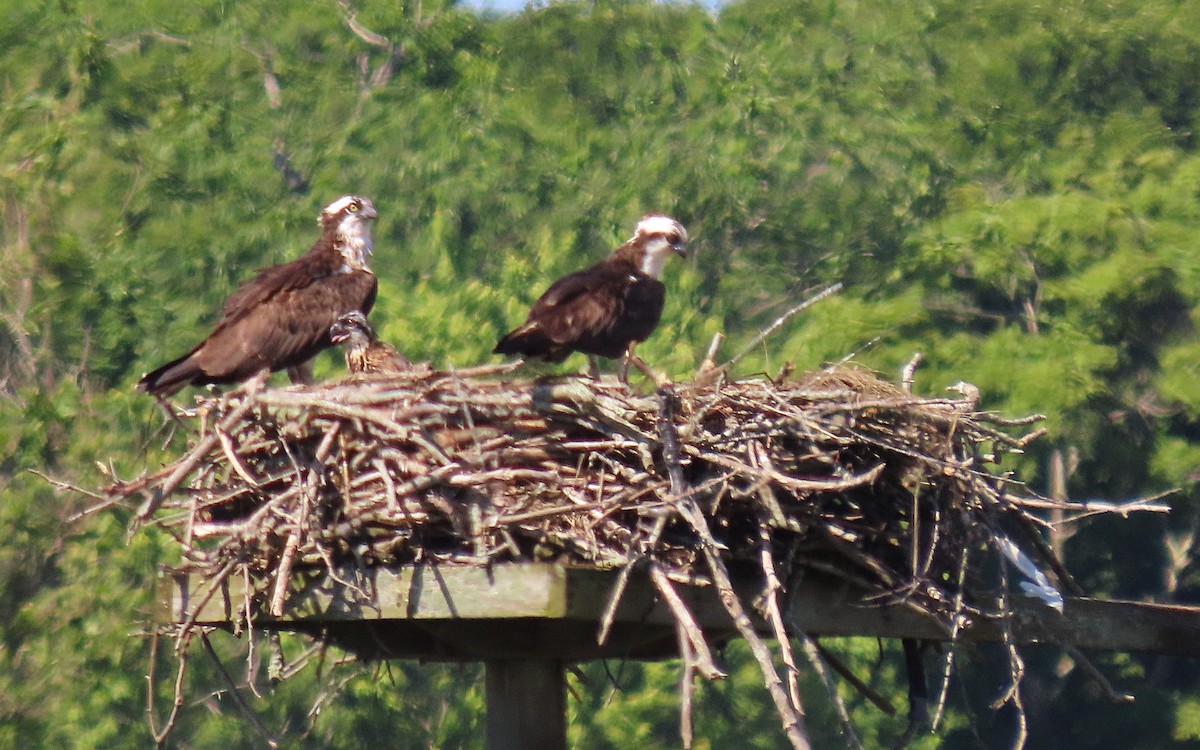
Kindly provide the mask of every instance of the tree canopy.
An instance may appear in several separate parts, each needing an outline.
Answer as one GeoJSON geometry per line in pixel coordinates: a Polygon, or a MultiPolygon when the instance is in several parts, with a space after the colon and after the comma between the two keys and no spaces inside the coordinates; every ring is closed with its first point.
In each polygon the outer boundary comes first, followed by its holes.
{"type": "MultiPolygon", "coordinates": [[[[67,522],[87,501],[59,493],[34,471],[88,485],[158,465],[168,453],[160,411],[131,388],[141,373],[187,349],[208,331],[224,298],[257,268],[297,256],[313,242],[319,207],[350,191],[372,197],[380,211],[373,264],[382,285],[373,319],[382,337],[411,358],[441,365],[477,364],[554,278],[600,259],[650,210],[676,216],[692,234],[694,258],[670,265],[663,324],[638,353],[672,375],[691,373],[717,331],[730,354],[815,288],[840,280],[846,290],[789,323],[740,364],[740,373],[816,367],[848,356],[890,374],[921,351],[916,389],[931,394],[961,379],[981,388],[984,407],[1008,414],[1045,413],[1050,433],[1015,469],[1039,491],[1054,491],[1050,467],[1059,456],[1071,497],[1122,499],[1178,487],[1170,517],[1097,522],[1061,539],[1068,566],[1095,594],[1195,602],[1200,590],[1194,547],[1198,522],[1200,257],[1192,246],[1200,228],[1200,32],[1193,4],[1171,1],[1045,4],[1028,1],[879,4],[742,0],[716,8],[625,0],[533,5],[514,15],[483,14],[450,2],[180,3],[57,0],[13,4],[0,14],[0,512],[7,533],[0,560],[0,747],[144,747],[149,622],[156,567],[170,561],[153,532],[128,535],[122,512],[67,522]]],[[[360,747],[380,737],[433,747],[477,747],[482,733],[478,670],[399,664],[362,673],[311,717],[312,701],[335,676],[307,670],[253,704],[266,726],[317,747],[360,747]]],[[[1117,654],[1101,665],[1138,703],[1109,708],[1070,660],[1035,651],[1027,686],[1033,747],[1193,747],[1200,743],[1197,670],[1164,659],[1117,654]]],[[[675,674],[669,665],[624,665],[609,690],[604,665],[590,665],[570,710],[579,748],[675,744],[675,674]]],[[[774,714],[736,646],[731,681],[701,690],[696,746],[778,746],[774,714]]],[[[945,725],[917,746],[1009,746],[1012,717],[990,714],[989,656],[976,657],[945,725]]],[[[231,747],[262,740],[201,666],[176,736],[181,747],[231,747]]],[[[849,639],[837,647],[849,665],[898,696],[899,649],[849,639]]],[[[868,744],[888,744],[902,726],[847,694],[868,744]]],[[[813,733],[836,743],[837,725],[817,680],[809,677],[813,733]]],[[[317,372],[332,376],[341,364],[324,354],[317,372]]]]}

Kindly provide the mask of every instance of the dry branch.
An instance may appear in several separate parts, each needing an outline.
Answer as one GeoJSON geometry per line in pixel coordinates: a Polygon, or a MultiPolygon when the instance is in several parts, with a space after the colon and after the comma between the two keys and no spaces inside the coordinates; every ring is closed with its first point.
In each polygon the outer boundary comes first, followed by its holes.
{"type": "MultiPolygon", "coordinates": [[[[992,549],[1001,534],[1019,543],[1034,564],[1064,586],[1070,581],[1040,535],[1046,509],[1081,513],[1159,510],[1150,503],[1080,505],[1039,497],[994,465],[1007,453],[1020,453],[1035,432],[1020,420],[1002,420],[974,411],[977,394],[925,400],[859,369],[837,368],[783,382],[761,379],[726,381],[709,370],[692,383],[662,383],[658,397],[641,395],[625,384],[577,377],[498,381],[512,366],[491,366],[456,372],[421,371],[388,378],[356,378],[318,386],[263,390],[253,387],[206,399],[180,417],[198,430],[187,453],[155,474],[109,485],[101,494],[105,506],[142,499],[136,522],[159,524],[180,544],[182,570],[210,581],[199,607],[236,568],[252,581],[240,616],[249,619],[286,610],[290,578],[314,568],[334,576],[341,567],[421,563],[480,565],[538,559],[623,571],[646,564],[657,590],[675,616],[689,667],[711,679],[722,676],[701,633],[670,581],[707,581],[716,586],[734,622],[751,643],[794,746],[805,747],[792,651],[784,636],[780,666],[760,639],[746,607],[732,591],[730,570],[762,576],[764,617],[783,636],[782,585],[807,570],[838,577],[867,592],[863,604],[897,602],[933,615],[953,634],[966,617],[1000,617],[994,583],[966,564],[965,552],[992,549]]],[[[175,632],[186,640],[194,616],[175,632]]],[[[614,612],[624,589],[611,594],[614,612]]],[[[972,564],[989,556],[972,552],[972,564]]]]}
{"type": "Polygon", "coordinates": [[[926,611],[948,616],[961,613],[959,563],[962,549],[984,547],[1001,528],[1050,572],[1058,567],[1040,541],[1028,538],[1043,520],[1034,513],[1050,508],[1122,513],[1160,509],[1151,504],[1081,505],[1038,497],[987,464],[1015,448],[1021,436],[998,435],[960,400],[918,398],[861,370],[846,369],[810,374],[780,385],[767,380],[675,384],[678,404],[670,416],[678,459],[667,462],[659,434],[659,399],[641,395],[623,384],[572,377],[527,381],[495,381],[505,367],[453,373],[422,372],[406,378],[349,380],[320,386],[238,391],[206,400],[182,416],[202,429],[185,455],[155,474],[108,487],[101,494],[108,505],[142,498],[138,515],[172,531],[181,543],[183,569],[212,576],[234,561],[247,563],[262,585],[260,611],[280,611],[287,570],[325,559],[379,565],[475,559],[485,549],[493,562],[525,559],[534,549],[587,566],[651,559],[675,580],[709,574],[705,551],[718,551],[721,564],[761,566],[764,542],[791,566],[818,568],[892,597],[899,593],[926,611]]]}

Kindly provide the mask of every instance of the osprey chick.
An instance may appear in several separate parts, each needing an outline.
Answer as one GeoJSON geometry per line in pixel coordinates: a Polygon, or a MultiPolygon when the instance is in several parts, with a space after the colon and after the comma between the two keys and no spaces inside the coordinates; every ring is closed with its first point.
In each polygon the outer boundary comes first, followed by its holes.
{"type": "Polygon", "coordinates": [[[361,312],[356,310],[343,315],[331,326],[330,333],[332,341],[336,344],[346,343],[345,356],[347,367],[351,374],[396,374],[409,371],[412,367],[410,361],[389,345],[379,340],[373,328],[361,312]]]}
{"type": "Polygon", "coordinates": [[[574,351],[610,358],[632,355],[632,348],[651,334],[659,322],[664,302],[665,288],[660,278],[667,257],[673,252],[686,257],[687,232],[677,220],[661,215],[648,215],[637,224],[634,235],[602,262],[556,281],[534,304],[524,324],[503,337],[493,351],[498,354],[518,354],[558,363],[574,351]]]}
{"type": "Polygon", "coordinates": [[[366,264],[373,248],[371,222],[378,216],[370,199],[348,194],[324,208],[318,218],[323,233],[307,254],[293,261],[260,270],[255,277],[238,288],[225,302],[222,315],[210,335],[184,355],[145,375],[137,384],[138,390],[160,396],[169,395],[188,385],[241,382],[264,370],[296,369],[291,374],[294,382],[302,377],[298,374],[318,352],[331,345],[330,328],[341,315],[352,310],[370,311],[377,293],[377,279],[366,264]]]}

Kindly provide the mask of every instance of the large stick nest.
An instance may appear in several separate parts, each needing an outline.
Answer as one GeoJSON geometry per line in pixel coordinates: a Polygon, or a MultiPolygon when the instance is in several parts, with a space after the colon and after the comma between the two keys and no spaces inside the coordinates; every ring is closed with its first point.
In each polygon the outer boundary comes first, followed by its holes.
{"type": "MultiPolygon", "coordinates": [[[[686,383],[662,383],[648,396],[624,384],[579,377],[505,381],[513,366],[449,372],[422,369],[387,379],[353,378],[325,385],[263,390],[260,382],[203,400],[174,418],[196,432],[185,455],[157,472],[108,486],[98,508],[142,496],[135,523],[155,523],[178,541],[181,567],[213,592],[233,574],[254,580],[239,611],[247,620],[284,614],[293,575],[316,568],[335,578],[343,568],[425,562],[477,565],[541,559],[619,570],[599,635],[603,639],[632,569],[641,564],[675,618],[683,665],[681,734],[689,745],[690,674],[722,677],[703,634],[673,586],[678,580],[711,584],[756,659],[792,747],[807,748],[785,609],[787,584],[808,570],[843,579],[874,603],[904,602],[938,618],[952,634],[966,618],[1005,617],[1005,570],[1011,565],[1050,606],[1061,606],[1061,597],[1042,573],[1052,573],[1059,587],[1076,588],[1042,538],[1044,510],[1089,511],[1071,503],[1039,498],[1000,467],[1005,454],[1019,453],[1042,432],[1031,427],[1040,417],[1008,421],[976,409],[977,389],[960,383],[958,398],[920,398],[859,369],[826,370],[792,380],[728,379],[713,369],[686,383]],[[731,569],[759,578],[763,593],[754,606],[778,643],[787,685],[731,582],[731,569]]],[[[910,702],[916,706],[925,689],[919,669],[910,672],[910,702]]],[[[174,630],[183,655],[195,628],[190,620],[174,630]]],[[[799,634],[818,672],[825,668],[812,643],[799,634]]],[[[184,656],[169,730],[179,707],[184,656]]],[[[908,735],[921,714],[913,708],[908,735]]],[[[842,710],[847,737],[854,734],[842,710]]]]}
{"type": "Polygon", "coordinates": [[[1019,451],[1036,433],[976,410],[972,397],[920,399],[859,369],[818,372],[792,381],[699,379],[645,396],[620,383],[576,377],[515,381],[496,380],[497,367],[455,373],[427,371],[393,379],[354,379],[313,387],[237,391],[203,400],[183,417],[200,432],[186,455],[157,473],[109,487],[109,497],[147,496],[138,517],[155,521],[179,540],[184,570],[215,576],[236,566],[260,578],[276,596],[262,607],[278,611],[289,577],[298,566],[397,564],[432,560],[476,565],[502,561],[559,559],[604,569],[641,559],[655,560],[674,578],[704,577],[703,546],[712,542],[729,564],[758,564],[764,538],[780,560],[840,576],[884,597],[903,597],[930,612],[947,616],[964,583],[963,557],[1003,533],[1015,536],[1046,570],[1063,573],[1033,528],[1041,522],[1033,510],[1048,505],[998,469],[1002,454],[1019,451]]]}

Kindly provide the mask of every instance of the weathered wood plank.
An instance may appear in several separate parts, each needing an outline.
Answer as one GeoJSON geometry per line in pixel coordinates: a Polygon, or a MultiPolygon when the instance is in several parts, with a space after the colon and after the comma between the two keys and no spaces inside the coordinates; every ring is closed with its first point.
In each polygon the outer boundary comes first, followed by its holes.
{"type": "MultiPolygon", "coordinates": [[[[316,573],[295,576],[282,619],[255,614],[256,627],[324,632],[347,647],[375,657],[401,656],[431,659],[560,658],[579,660],[617,656],[652,658],[674,655],[674,619],[644,577],[634,575],[618,609],[610,642],[602,648],[595,643],[596,629],[616,576],[615,572],[532,563],[491,567],[420,566],[343,571],[338,576],[350,586],[316,573]]],[[[1062,643],[1093,650],[1138,651],[1200,657],[1200,608],[1068,597],[1062,614],[1036,600],[1014,599],[1011,630],[1019,643],[1062,643]]],[[[827,636],[860,636],[946,640],[950,635],[939,620],[906,605],[864,605],[860,593],[843,584],[809,576],[792,595],[787,615],[793,630],[827,636]]],[[[678,586],[679,592],[711,641],[728,640],[735,630],[711,586],[678,586]]],[[[158,619],[165,622],[182,622],[206,589],[201,582],[177,575],[164,590],[158,619]]],[[[239,617],[236,608],[244,601],[243,579],[232,579],[199,610],[198,624],[227,626],[239,617]]],[[[999,641],[1004,634],[998,622],[984,619],[968,623],[957,636],[964,641],[999,641]]],[[[756,581],[741,581],[743,597],[757,594],[756,581]]]]}

